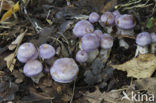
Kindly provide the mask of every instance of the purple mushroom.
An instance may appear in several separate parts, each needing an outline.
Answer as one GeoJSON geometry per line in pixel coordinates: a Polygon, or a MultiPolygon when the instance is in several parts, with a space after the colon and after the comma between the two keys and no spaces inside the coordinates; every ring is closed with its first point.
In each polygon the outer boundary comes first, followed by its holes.
{"type": "Polygon", "coordinates": [[[41,61],[35,60],[30,60],[24,65],[23,72],[24,74],[29,77],[33,77],[39,75],[42,71],[43,67],[41,63],[39,62],[41,61]]]}
{"type": "Polygon", "coordinates": [[[86,51],[80,50],[76,53],[76,61],[80,62],[81,63],[86,62],[88,59],[88,55],[86,51]]]}
{"type": "MultiPolygon", "coordinates": [[[[134,34],[134,27],[136,26],[136,22],[134,17],[133,16],[128,14],[123,14],[125,15],[121,15],[117,17],[116,16],[115,23],[118,29],[117,34],[126,35],[128,35],[133,36],[134,34]]],[[[119,43],[121,48],[122,47],[123,47],[127,49],[129,48],[129,46],[126,41],[123,40],[125,39],[120,39],[119,43]]]]}
{"type": "Polygon", "coordinates": [[[23,44],[19,46],[17,53],[17,57],[19,61],[23,63],[27,62],[27,61],[32,59],[32,60],[37,58],[38,56],[37,50],[36,50],[35,46],[31,43],[23,43],[23,44]]]}
{"type": "Polygon", "coordinates": [[[118,33],[120,33],[122,35],[133,35],[134,33],[134,29],[132,29],[136,26],[136,22],[135,19],[132,15],[126,14],[122,15],[121,14],[118,18],[117,17],[115,21],[117,28],[118,26],[118,33]]]}
{"type": "Polygon", "coordinates": [[[100,54],[103,59],[106,60],[108,59],[110,52],[111,49],[113,45],[113,39],[111,35],[105,33],[105,35],[104,33],[101,37],[101,44],[100,42],[101,49],[100,54]]]}
{"type": "Polygon", "coordinates": [[[39,48],[39,54],[42,59],[48,59],[52,58],[55,54],[55,50],[54,47],[48,44],[42,44],[39,48]]]}
{"type": "Polygon", "coordinates": [[[148,50],[148,46],[151,42],[152,41],[151,36],[148,32],[142,32],[138,34],[136,38],[137,49],[136,50],[135,56],[136,56],[140,53],[141,54],[145,54],[149,52],[148,50]]]}
{"type": "Polygon", "coordinates": [[[109,33],[110,33],[114,30],[112,28],[114,25],[115,18],[112,12],[106,12],[102,14],[99,22],[100,22],[101,26],[105,28],[106,28],[108,34],[109,33]]]}
{"type": "Polygon", "coordinates": [[[156,33],[151,33],[151,37],[152,41],[151,46],[151,51],[152,53],[156,53],[156,33]]]}
{"type": "Polygon", "coordinates": [[[98,13],[94,12],[92,12],[89,16],[89,21],[92,23],[98,22],[100,17],[98,13]]]}
{"type": "Polygon", "coordinates": [[[81,38],[81,49],[85,51],[90,52],[98,48],[99,46],[99,40],[97,36],[95,35],[97,34],[91,33],[89,34],[87,34],[81,38]]]}
{"type": "Polygon", "coordinates": [[[85,20],[80,20],[82,21],[77,22],[74,27],[73,30],[73,34],[77,37],[82,37],[86,34],[88,33],[92,33],[94,31],[94,27],[93,26],[89,21],[85,20]]]}
{"type": "Polygon", "coordinates": [[[116,17],[121,15],[119,11],[118,10],[114,10],[116,11],[113,11],[113,14],[115,18],[116,18],[116,17]]]}
{"type": "Polygon", "coordinates": [[[56,82],[63,83],[69,83],[76,79],[77,75],[79,71],[78,65],[75,63],[74,59],[70,58],[59,58],[61,59],[57,59],[54,63],[50,70],[50,73],[54,81],[55,80],[56,82]]]}
{"type": "Polygon", "coordinates": [[[96,30],[92,33],[96,34],[96,35],[99,39],[99,41],[102,34],[103,36],[103,32],[100,30],[96,30]]]}

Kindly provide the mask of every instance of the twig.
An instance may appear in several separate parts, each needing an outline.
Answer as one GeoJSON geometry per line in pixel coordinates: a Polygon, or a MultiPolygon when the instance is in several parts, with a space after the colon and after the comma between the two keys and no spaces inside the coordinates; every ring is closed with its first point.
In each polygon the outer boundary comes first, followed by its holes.
{"type": "Polygon", "coordinates": [[[70,101],[70,103],[74,102],[73,101],[74,96],[75,92],[75,88],[76,80],[75,78],[73,88],[72,97],[70,101]]]}
{"type": "Polygon", "coordinates": [[[22,4],[24,11],[25,16],[26,14],[26,20],[27,18],[32,25],[36,32],[39,33],[43,28],[39,26],[37,22],[33,22],[31,18],[29,17],[25,4],[25,2],[26,1],[22,0],[22,4]]]}
{"type": "Polygon", "coordinates": [[[126,3],[127,4],[122,4],[115,6],[115,8],[119,8],[120,6],[120,8],[125,7],[136,4],[142,1],[143,0],[138,0],[138,1],[126,3]]]}
{"type": "Polygon", "coordinates": [[[4,0],[1,0],[0,11],[0,16],[2,11],[4,0]]]}

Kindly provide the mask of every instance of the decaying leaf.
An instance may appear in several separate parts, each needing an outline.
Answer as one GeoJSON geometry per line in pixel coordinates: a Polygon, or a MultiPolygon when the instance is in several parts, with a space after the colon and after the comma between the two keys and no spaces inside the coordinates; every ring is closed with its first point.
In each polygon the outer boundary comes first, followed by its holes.
{"type": "Polygon", "coordinates": [[[0,21],[2,22],[3,21],[12,16],[12,14],[18,11],[19,11],[20,7],[19,6],[19,2],[17,2],[14,6],[7,11],[2,17],[0,21]]]}
{"type": "Polygon", "coordinates": [[[127,76],[130,77],[134,77],[138,79],[141,78],[146,78],[151,77],[151,76],[156,69],[156,58],[154,54],[146,54],[144,55],[140,55],[136,58],[134,58],[131,60],[123,64],[119,65],[111,65],[112,67],[122,71],[126,71],[127,72],[127,76]]]}
{"type": "Polygon", "coordinates": [[[5,10],[9,10],[12,6],[13,8],[14,2],[11,0],[0,0],[0,2],[2,6],[2,8],[0,9],[5,10]]]}
{"type": "Polygon", "coordinates": [[[11,72],[13,71],[15,63],[16,63],[16,59],[15,58],[16,52],[15,52],[11,54],[4,58],[4,59],[7,63],[7,66],[11,72]]]}
{"type": "Polygon", "coordinates": [[[141,79],[137,80],[134,82],[136,87],[140,89],[141,90],[148,90],[148,91],[153,93],[156,94],[156,90],[155,92],[156,88],[156,78],[144,78],[146,79],[141,79]],[[145,84],[146,84],[146,85],[145,86],[145,84]]]}
{"type": "Polygon", "coordinates": [[[104,100],[104,103],[106,102],[107,103],[121,103],[121,96],[122,98],[121,94],[122,90],[113,90],[107,93],[106,92],[102,93],[100,91],[97,87],[96,90],[97,91],[90,93],[88,92],[85,94],[84,95],[87,100],[89,100],[90,103],[101,103],[102,100],[104,100]]]}
{"type": "Polygon", "coordinates": [[[19,45],[22,41],[26,31],[22,33],[16,38],[16,40],[11,43],[8,48],[10,49],[8,50],[12,50],[15,49],[17,45],[19,45]]]}

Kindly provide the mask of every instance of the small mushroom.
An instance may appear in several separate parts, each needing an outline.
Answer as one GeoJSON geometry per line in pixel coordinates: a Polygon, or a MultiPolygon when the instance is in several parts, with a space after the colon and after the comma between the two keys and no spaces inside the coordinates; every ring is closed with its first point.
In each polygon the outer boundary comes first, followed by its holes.
{"type": "Polygon", "coordinates": [[[94,31],[94,27],[89,21],[85,20],[80,20],[82,21],[77,22],[74,27],[73,30],[73,34],[77,37],[82,37],[86,34],[88,33],[92,33],[94,31]]]}
{"type": "Polygon", "coordinates": [[[98,22],[100,17],[98,13],[94,12],[92,12],[89,16],[89,21],[92,23],[98,22]]]}
{"type": "Polygon", "coordinates": [[[121,15],[119,11],[118,10],[114,10],[116,11],[113,11],[113,14],[115,18],[116,18],[116,17],[121,15]]]}
{"type": "Polygon", "coordinates": [[[54,47],[48,44],[42,44],[39,48],[39,54],[42,59],[48,59],[52,58],[55,54],[55,50],[54,47]]]}
{"type": "Polygon", "coordinates": [[[23,72],[26,76],[31,77],[36,76],[42,72],[43,67],[41,63],[39,62],[41,61],[35,60],[30,60],[24,65],[23,72]]]}
{"type": "MultiPolygon", "coordinates": [[[[134,27],[136,26],[136,22],[133,16],[128,14],[123,14],[125,15],[120,15],[115,18],[115,23],[116,25],[118,30],[117,33],[123,35],[128,35],[133,36],[134,34],[134,27]]],[[[125,39],[120,39],[119,43],[120,47],[125,47],[123,48],[128,49],[129,47],[129,46],[126,41],[123,40],[125,39]]]]}
{"type": "Polygon", "coordinates": [[[81,49],[85,51],[90,52],[98,48],[99,46],[99,40],[97,36],[95,35],[97,34],[91,33],[89,34],[87,34],[81,38],[81,49]]]}
{"type": "Polygon", "coordinates": [[[101,35],[103,35],[103,32],[102,31],[97,29],[98,30],[96,30],[92,33],[96,34],[96,35],[100,40],[101,35]]]}
{"type": "Polygon", "coordinates": [[[114,25],[115,18],[113,14],[111,13],[113,12],[106,12],[102,14],[99,22],[100,23],[102,27],[106,28],[108,34],[109,33],[110,33],[114,30],[112,28],[114,25]]]}
{"type": "Polygon", "coordinates": [[[17,53],[17,57],[19,61],[23,63],[27,62],[27,61],[32,59],[33,60],[37,58],[38,56],[37,50],[36,50],[35,46],[31,43],[23,43],[23,44],[19,46],[17,53]]]}
{"type": "Polygon", "coordinates": [[[53,80],[57,81],[55,82],[64,83],[69,83],[76,79],[77,75],[79,71],[78,65],[75,63],[74,59],[70,58],[59,58],[61,59],[57,59],[54,63],[50,70],[50,74],[51,74],[53,80]]]}
{"type": "Polygon", "coordinates": [[[135,55],[136,56],[140,53],[141,54],[145,54],[149,52],[148,50],[148,46],[151,42],[152,41],[151,36],[148,32],[142,32],[138,34],[136,38],[137,47],[135,55]]]}
{"type": "Polygon", "coordinates": [[[156,52],[156,33],[151,33],[151,37],[152,41],[151,46],[151,52],[155,54],[156,52]]]}
{"type": "Polygon", "coordinates": [[[106,62],[109,56],[111,49],[113,45],[113,40],[112,36],[106,33],[102,35],[101,38],[100,46],[101,48],[100,52],[100,56],[102,59],[103,60],[106,62]]]}
{"type": "Polygon", "coordinates": [[[80,62],[81,63],[86,62],[88,60],[88,56],[87,52],[83,50],[79,50],[76,54],[76,61],[80,62]]]}

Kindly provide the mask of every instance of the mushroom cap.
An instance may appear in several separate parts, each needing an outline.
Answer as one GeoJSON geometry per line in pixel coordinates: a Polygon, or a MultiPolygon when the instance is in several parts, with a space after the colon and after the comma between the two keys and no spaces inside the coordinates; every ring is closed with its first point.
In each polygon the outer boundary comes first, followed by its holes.
{"type": "Polygon", "coordinates": [[[73,34],[77,37],[81,37],[88,33],[92,33],[94,31],[94,27],[93,26],[89,21],[85,20],[80,20],[82,21],[77,22],[74,27],[73,30],[73,34]]]}
{"type": "Polygon", "coordinates": [[[48,59],[52,58],[55,54],[55,50],[54,47],[48,44],[42,44],[39,48],[39,54],[42,59],[48,59]]]}
{"type": "Polygon", "coordinates": [[[21,45],[20,46],[18,49],[17,53],[17,57],[20,62],[24,63],[31,59],[36,59],[38,55],[37,52],[36,48],[35,47],[32,43],[24,43],[21,45]]]}
{"type": "Polygon", "coordinates": [[[119,11],[117,10],[113,11],[114,18],[115,17],[121,15],[119,11]]]}
{"type": "Polygon", "coordinates": [[[92,23],[98,22],[100,17],[98,13],[94,12],[92,12],[89,16],[89,21],[92,23]]]}
{"type": "Polygon", "coordinates": [[[76,54],[76,61],[81,62],[79,63],[86,62],[88,59],[88,53],[87,52],[83,50],[79,50],[76,54]]]}
{"type": "Polygon", "coordinates": [[[70,58],[59,58],[61,59],[57,59],[54,63],[50,70],[50,73],[52,77],[56,82],[65,83],[69,83],[71,82],[76,78],[79,71],[78,65],[75,63],[74,59],[70,58]]]}
{"type": "Polygon", "coordinates": [[[98,48],[99,46],[99,38],[95,35],[97,34],[91,33],[89,34],[87,34],[81,38],[81,46],[82,50],[89,52],[94,50],[98,48]]]}
{"type": "Polygon", "coordinates": [[[96,30],[92,33],[96,34],[96,35],[100,40],[100,36],[104,34],[103,33],[101,30],[96,30]]]}
{"type": "Polygon", "coordinates": [[[102,14],[100,20],[100,22],[104,24],[105,26],[109,26],[114,24],[115,17],[114,16],[112,13],[113,12],[106,12],[102,14]]]}
{"type": "Polygon", "coordinates": [[[125,15],[120,15],[116,17],[115,21],[115,25],[116,24],[118,28],[123,29],[132,29],[136,26],[136,22],[133,16],[128,14],[123,14],[125,15]]]}
{"type": "Polygon", "coordinates": [[[41,73],[43,68],[43,67],[40,61],[36,60],[30,60],[24,65],[23,72],[26,76],[31,77],[35,76],[41,73]]]}
{"type": "Polygon", "coordinates": [[[151,40],[151,35],[147,32],[142,32],[138,34],[136,38],[136,41],[137,45],[141,46],[145,46],[151,43],[152,39],[151,40]]]}
{"type": "Polygon", "coordinates": [[[151,38],[153,43],[155,43],[156,41],[156,33],[151,33],[151,38]]]}
{"type": "Polygon", "coordinates": [[[106,33],[102,35],[101,36],[101,46],[100,44],[101,48],[106,49],[108,49],[112,48],[113,44],[113,40],[112,36],[106,33]]]}

